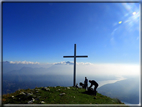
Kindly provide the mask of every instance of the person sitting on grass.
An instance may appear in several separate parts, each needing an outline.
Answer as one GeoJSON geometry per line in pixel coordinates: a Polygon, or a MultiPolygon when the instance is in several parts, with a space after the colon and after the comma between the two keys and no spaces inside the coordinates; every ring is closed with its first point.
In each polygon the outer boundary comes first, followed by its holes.
{"type": "Polygon", "coordinates": [[[75,87],[78,88],[79,88],[78,83],[77,83],[75,87]]]}
{"type": "Polygon", "coordinates": [[[79,83],[82,88],[85,88],[84,84],[81,82],[79,83]]]}

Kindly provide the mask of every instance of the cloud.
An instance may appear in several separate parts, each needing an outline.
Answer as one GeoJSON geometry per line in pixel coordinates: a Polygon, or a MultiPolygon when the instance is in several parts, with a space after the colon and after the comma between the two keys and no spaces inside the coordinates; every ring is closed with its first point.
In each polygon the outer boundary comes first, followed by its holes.
{"type": "Polygon", "coordinates": [[[75,64],[80,65],[93,65],[93,63],[85,62],[87,63],[82,62],[78,62],[75,64]]]}
{"type": "MultiPolygon", "coordinates": [[[[55,65],[73,65],[75,63],[72,61],[66,61],[68,62],[63,61],[61,62],[52,63],[55,65]]],[[[76,62],[76,65],[94,65],[91,63],[87,62],[83,63],[85,62],[76,62]]]]}
{"type": "MultiPolygon", "coordinates": [[[[10,64],[39,64],[39,62],[35,62],[27,61],[9,61],[10,64]]],[[[8,61],[7,60],[7,62],[8,62],[8,61]]]]}

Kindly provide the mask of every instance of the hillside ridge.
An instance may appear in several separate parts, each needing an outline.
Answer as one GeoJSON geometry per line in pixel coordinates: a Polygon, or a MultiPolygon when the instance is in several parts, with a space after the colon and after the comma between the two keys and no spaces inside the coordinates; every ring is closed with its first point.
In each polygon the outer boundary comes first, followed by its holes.
{"type": "Polygon", "coordinates": [[[2,96],[2,103],[5,104],[124,104],[119,99],[115,98],[111,98],[103,95],[99,93],[95,96],[91,94],[88,93],[85,89],[73,87],[63,87],[59,86],[51,87],[47,86],[49,87],[37,87],[34,89],[20,89],[15,92],[10,94],[6,94],[2,96]]]}

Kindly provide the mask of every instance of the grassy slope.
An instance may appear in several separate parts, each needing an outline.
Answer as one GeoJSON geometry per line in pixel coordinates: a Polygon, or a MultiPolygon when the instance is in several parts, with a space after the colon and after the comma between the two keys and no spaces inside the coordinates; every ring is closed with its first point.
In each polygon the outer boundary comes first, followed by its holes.
{"type": "Polygon", "coordinates": [[[32,99],[32,98],[37,99],[32,103],[36,104],[40,104],[42,100],[43,102],[44,100],[45,104],[123,104],[125,103],[121,103],[118,99],[113,99],[106,96],[102,95],[98,93],[97,94],[96,99],[94,99],[94,95],[87,94],[85,91],[85,89],[76,88],[74,87],[70,87],[70,89],[67,89],[67,87],[63,87],[57,86],[59,87],[47,87],[51,90],[49,91],[42,90],[42,87],[37,88],[33,89],[25,89],[27,90],[22,89],[10,94],[3,95],[2,100],[3,104],[28,104],[26,103],[32,99]],[[31,92],[34,94],[30,96],[23,95],[20,95],[20,92],[27,92],[25,93],[31,92]],[[61,97],[60,93],[65,93],[65,95],[62,95],[61,97]],[[36,92],[36,89],[40,89],[40,91],[36,92]],[[14,98],[11,97],[14,96],[14,98]],[[59,89],[61,90],[58,90],[59,89]]]}

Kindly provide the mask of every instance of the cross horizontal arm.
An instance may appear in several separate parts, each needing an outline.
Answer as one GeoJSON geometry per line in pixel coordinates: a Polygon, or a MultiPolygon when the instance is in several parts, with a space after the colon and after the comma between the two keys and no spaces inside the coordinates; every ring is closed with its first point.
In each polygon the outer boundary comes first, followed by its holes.
{"type": "Polygon", "coordinates": [[[75,56],[78,57],[89,57],[87,56],[75,56]]]}
{"type": "MultiPolygon", "coordinates": [[[[74,58],[74,56],[62,56],[65,58],[74,58]]],[[[76,58],[89,57],[87,56],[76,56],[76,58]]]]}
{"type": "Polygon", "coordinates": [[[74,56],[62,56],[65,58],[74,58],[74,56]]]}

